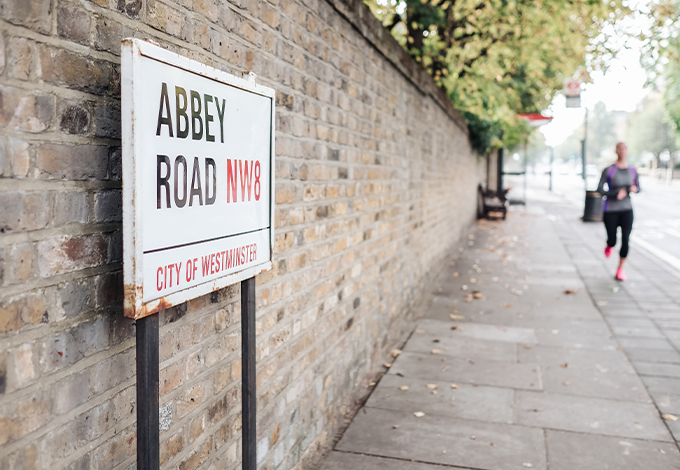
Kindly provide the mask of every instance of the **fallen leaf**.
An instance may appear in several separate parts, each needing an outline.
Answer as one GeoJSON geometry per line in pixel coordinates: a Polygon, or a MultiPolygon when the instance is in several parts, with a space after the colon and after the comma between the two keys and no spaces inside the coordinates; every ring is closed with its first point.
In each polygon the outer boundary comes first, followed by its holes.
{"type": "Polygon", "coordinates": [[[665,413],[666,414],[662,414],[662,416],[665,420],[672,421],[678,421],[679,418],[676,416],[671,414],[665,413]]]}
{"type": "Polygon", "coordinates": [[[398,425],[393,425],[393,429],[397,429],[401,427],[401,425],[396,424],[398,425]]]}
{"type": "Polygon", "coordinates": [[[666,454],[666,453],[663,449],[659,449],[659,452],[662,454],[666,454]]]}
{"type": "Polygon", "coordinates": [[[439,387],[435,384],[428,384],[427,383],[426,388],[433,390],[438,388],[439,387]]]}
{"type": "Polygon", "coordinates": [[[401,386],[399,388],[400,391],[405,391],[409,390],[409,387],[405,385],[401,386]]]}
{"type": "Polygon", "coordinates": [[[606,301],[598,301],[597,304],[599,306],[605,306],[609,303],[606,301]]]}
{"type": "Polygon", "coordinates": [[[391,366],[392,365],[388,363],[384,363],[383,366],[387,368],[390,368],[391,366]]]}
{"type": "Polygon", "coordinates": [[[395,358],[399,356],[400,355],[402,351],[398,349],[395,349],[391,351],[391,356],[395,358]]]}
{"type": "Polygon", "coordinates": [[[570,382],[568,381],[566,381],[564,382],[563,383],[564,386],[569,386],[570,384],[570,382]]]}
{"type": "Polygon", "coordinates": [[[478,291],[473,291],[473,297],[477,299],[480,299],[484,297],[482,293],[478,291]]]}
{"type": "Polygon", "coordinates": [[[564,294],[568,295],[572,295],[577,293],[578,291],[578,289],[565,289],[564,292],[564,294]]]}
{"type": "Polygon", "coordinates": [[[531,463],[525,463],[527,462],[523,463],[523,466],[528,468],[533,466],[532,465],[531,463]]]}
{"type": "Polygon", "coordinates": [[[454,272],[453,275],[455,277],[459,277],[460,275],[460,273],[458,272],[454,272]]]}
{"type": "Polygon", "coordinates": [[[431,354],[439,354],[440,352],[440,350],[438,349],[433,349],[431,352],[431,354]]]}
{"type": "Polygon", "coordinates": [[[425,413],[420,411],[418,411],[413,413],[414,416],[419,418],[420,417],[426,416],[425,415],[425,413]]]}
{"type": "Polygon", "coordinates": [[[531,345],[529,344],[525,344],[524,347],[526,349],[531,349],[531,345]]]}
{"type": "Polygon", "coordinates": [[[451,388],[453,389],[457,389],[460,387],[456,384],[451,384],[451,388]]]}
{"type": "Polygon", "coordinates": [[[552,329],[554,330],[551,330],[551,332],[553,335],[557,335],[559,332],[560,331],[556,329],[552,329]]]}
{"type": "Polygon", "coordinates": [[[457,330],[458,328],[458,326],[454,325],[455,326],[451,326],[451,330],[457,330]]]}
{"type": "Polygon", "coordinates": [[[466,302],[471,302],[475,299],[474,298],[472,294],[467,294],[464,299],[465,299],[466,302]]]}
{"type": "Polygon", "coordinates": [[[471,440],[475,440],[477,439],[476,435],[471,435],[470,438],[471,440]]]}
{"type": "Polygon", "coordinates": [[[417,328],[416,333],[421,334],[425,333],[426,331],[421,329],[418,329],[417,328]]]}
{"type": "Polygon", "coordinates": [[[490,446],[495,447],[496,446],[495,443],[491,442],[490,441],[490,446]]]}
{"type": "Polygon", "coordinates": [[[511,308],[512,305],[509,303],[505,303],[500,305],[502,306],[500,307],[505,308],[511,308]]]}
{"type": "Polygon", "coordinates": [[[517,295],[517,296],[521,296],[523,293],[523,291],[521,290],[515,289],[511,289],[511,293],[517,295]]]}
{"type": "Polygon", "coordinates": [[[477,279],[475,278],[470,278],[469,282],[473,284],[477,283],[477,279]]]}
{"type": "Polygon", "coordinates": [[[466,318],[462,315],[456,314],[451,314],[449,315],[451,320],[462,320],[466,318]]]}
{"type": "Polygon", "coordinates": [[[376,383],[374,382],[372,382],[367,385],[370,387],[372,387],[376,385],[376,383]]]}
{"type": "Polygon", "coordinates": [[[445,449],[441,452],[444,454],[447,452],[445,449]]]}
{"type": "Polygon", "coordinates": [[[461,288],[461,290],[467,290],[468,288],[468,286],[466,285],[462,285],[461,288]]]}
{"type": "Polygon", "coordinates": [[[492,276],[492,281],[494,282],[498,282],[499,280],[499,278],[495,276],[493,278],[492,276]]]}
{"type": "Polygon", "coordinates": [[[568,366],[568,364],[566,361],[565,363],[561,363],[560,366],[560,367],[565,368],[569,367],[568,366]]]}

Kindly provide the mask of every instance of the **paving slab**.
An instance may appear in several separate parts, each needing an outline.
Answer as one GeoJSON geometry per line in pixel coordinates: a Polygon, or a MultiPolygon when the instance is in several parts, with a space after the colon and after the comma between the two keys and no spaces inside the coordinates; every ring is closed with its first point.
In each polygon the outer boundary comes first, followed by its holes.
{"type": "Polygon", "coordinates": [[[534,344],[538,342],[533,328],[522,328],[499,325],[494,325],[475,323],[466,323],[461,325],[455,330],[451,330],[453,339],[460,337],[481,340],[527,344],[534,344]]]}
{"type": "Polygon", "coordinates": [[[450,327],[454,323],[445,323],[427,320],[421,320],[412,336],[403,349],[403,351],[426,354],[430,354],[433,349],[438,349],[442,355],[466,358],[485,359],[497,361],[516,362],[517,356],[517,346],[512,343],[497,341],[486,341],[463,337],[453,337],[450,327]]]}
{"type": "Polygon", "coordinates": [[[635,361],[634,364],[638,372],[643,375],[680,379],[680,364],[674,364],[650,362],[635,361]]]}
{"type": "Polygon", "coordinates": [[[475,386],[463,383],[455,384],[457,388],[452,388],[452,382],[444,382],[430,381],[409,377],[403,377],[389,374],[384,376],[365,405],[369,407],[400,411],[422,411],[427,414],[472,419],[491,422],[510,423],[514,422],[514,390],[506,388],[483,386],[475,386]],[[399,390],[406,385],[409,390],[399,390]],[[433,385],[438,387],[432,390],[433,385]]]}
{"type": "Polygon", "coordinates": [[[546,391],[565,394],[636,401],[651,403],[650,398],[640,378],[622,352],[614,350],[595,354],[591,351],[575,349],[561,349],[544,346],[536,346],[529,349],[519,348],[519,362],[540,363],[542,372],[543,386],[546,391]]]}
{"type": "Polygon", "coordinates": [[[669,394],[676,393],[680,393],[680,378],[656,377],[646,376],[642,376],[642,379],[648,388],[650,392],[669,393],[669,394]]]}
{"type": "Polygon", "coordinates": [[[519,426],[428,415],[418,418],[411,413],[365,408],[365,412],[359,412],[337,446],[337,450],[415,460],[426,463],[471,467],[476,469],[511,470],[526,468],[525,463],[530,464],[533,469],[546,469],[544,433],[541,429],[519,426]]]}
{"type": "Polygon", "coordinates": [[[663,339],[655,339],[633,338],[619,338],[619,342],[622,347],[626,349],[652,349],[666,351],[674,351],[673,347],[667,340],[663,339]]]}
{"type": "Polygon", "coordinates": [[[673,363],[680,364],[680,354],[671,349],[660,350],[658,349],[654,349],[634,348],[628,347],[624,349],[632,361],[642,361],[666,363],[673,363]]]}
{"type": "Polygon", "coordinates": [[[634,439],[588,435],[584,434],[548,430],[547,435],[547,441],[550,470],[665,470],[680,469],[680,453],[677,447],[672,443],[646,441],[634,439]]]}
{"type": "Polygon", "coordinates": [[[652,404],[568,395],[564,394],[517,391],[517,422],[524,425],[595,434],[664,441],[671,440],[669,431],[661,421],[656,409],[652,404]]]}
{"type": "Polygon", "coordinates": [[[529,364],[511,363],[503,361],[493,361],[482,359],[466,359],[447,356],[439,354],[420,354],[403,352],[397,359],[389,370],[389,374],[400,374],[405,377],[413,377],[427,380],[454,383],[473,383],[479,385],[488,385],[520,389],[537,390],[542,389],[539,364],[529,364]]]}
{"type": "Polygon", "coordinates": [[[408,460],[389,458],[385,458],[358,454],[343,452],[333,451],[324,462],[319,470],[443,470],[442,466],[413,462],[408,460]]]}

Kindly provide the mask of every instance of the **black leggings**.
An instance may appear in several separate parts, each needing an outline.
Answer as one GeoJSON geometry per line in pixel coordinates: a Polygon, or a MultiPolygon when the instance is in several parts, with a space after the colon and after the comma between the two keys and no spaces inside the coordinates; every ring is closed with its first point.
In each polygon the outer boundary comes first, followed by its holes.
{"type": "Polygon", "coordinates": [[[629,250],[629,239],[633,224],[633,210],[626,210],[628,211],[605,212],[603,215],[603,219],[608,237],[607,244],[610,248],[616,246],[617,236],[617,229],[620,225],[622,233],[622,243],[619,254],[621,258],[626,258],[629,250]]]}

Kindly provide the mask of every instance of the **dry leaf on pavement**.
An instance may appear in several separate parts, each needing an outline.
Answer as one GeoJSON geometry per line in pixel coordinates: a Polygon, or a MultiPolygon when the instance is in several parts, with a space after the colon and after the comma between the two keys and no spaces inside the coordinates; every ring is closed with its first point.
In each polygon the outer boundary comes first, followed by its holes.
{"type": "Polygon", "coordinates": [[[451,314],[449,315],[451,320],[462,320],[466,318],[462,315],[456,314],[451,314]]]}
{"type": "Polygon", "coordinates": [[[391,356],[395,358],[399,356],[400,355],[402,351],[398,349],[395,349],[391,351],[391,356]]]}
{"type": "Polygon", "coordinates": [[[465,299],[466,302],[471,302],[475,299],[474,298],[472,294],[467,294],[464,299],[465,299]]]}
{"type": "Polygon", "coordinates": [[[384,363],[383,366],[387,368],[390,368],[391,366],[392,365],[388,363],[384,363]]]}
{"type": "Polygon", "coordinates": [[[480,299],[484,297],[482,293],[479,291],[473,291],[473,297],[477,299],[480,299]]]}
{"type": "Polygon", "coordinates": [[[376,384],[375,382],[371,382],[367,385],[370,387],[372,387],[376,385],[376,384]]]}
{"type": "Polygon", "coordinates": [[[453,275],[455,277],[459,277],[460,275],[460,273],[458,272],[454,272],[453,275]]]}
{"type": "Polygon", "coordinates": [[[578,289],[565,289],[564,292],[564,294],[568,295],[572,295],[577,293],[578,291],[578,289]]]}
{"type": "Polygon", "coordinates": [[[401,427],[401,425],[395,424],[397,425],[393,425],[393,429],[397,429],[401,427]]]}
{"type": "Polygon", "coordinates": [[[431,354],[439,354],[440,352],[440,350],[438,349],[433,349],[431,352],[431,354]]]}
{"type": "Polygon", "coordinates": [[[597,304],[599,306],[605,306],[609,303],[606,301],[598,301],[597,304]]]}
{"type": "Polygon", "coordinates": [[[678,421],[679,418],[676,416],[671,414],[665,413],[666,414],[662,414],[662,416],[665,420],[672,421],[678,421]]]}
{"type": "Polygon", "coordinates": [[[425,416],[425,413],[420,411],[416,411],[418,412],[414,412],[413,415],[416,417],[421,417],[425,416]]]}
{"type": "Polygon", "coordinates": [[[521,296],[523,293],[523,291],[521,290],[515,289],[511,289],[511,293],[517,295],[517,296],[521,296]]]}
{"type": "Polygon", "coordinates": [[[511,308],[512,305],[509,303],[504,303],[500,305],[502,306],[500,307],[505,308],[511,308]]]}
{"type": "Polygon", "coordinates": [[[524,347],[526,349],[531,349],[531,345],[529,344],[525,344],[524,347]]]}
{"type": "Polygon", "coordinates": [[[458,328],[458,326],[454,325],[455,326],[451,326],[451,330],[457,330],[458,328]]]}
{"type": "Polygon", "coordinates": [[[554,330],[551,330],[551,332],[553,335],[557,335],[559,332],[560,331],[556,329],[552,329],[554,330]]]}
{"type": "Polygon", "coordinates": [[[565,368],[569,367],[568,366],[568,364],[566,361],[565,363],[561,363],[560,366],[560,367],[565,368]]]}
{"type": "Polygon", "coordinates": [[[435,384],[428,384],[427,383],[426,388],[433,390],[437,389],[439,387],[435,384]]]}
{"type": "Polygon", "coordinates": [[[401,386],[399,388],[400,391],[405,391],[409,390],[409,387],[405,385],[401,386]]]}
{"type": "Polygon", "coordinates": [[[459,388],[457,384],[451,384],[451,388],[453,389],[457,389],[459,388]]]}

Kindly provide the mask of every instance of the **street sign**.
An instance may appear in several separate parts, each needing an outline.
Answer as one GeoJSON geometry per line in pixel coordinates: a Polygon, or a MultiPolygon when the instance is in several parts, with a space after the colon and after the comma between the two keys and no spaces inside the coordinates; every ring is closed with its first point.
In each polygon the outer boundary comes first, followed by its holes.
{"type": "Polygon", "coordinates": [[[127,39],[122,42],[123,211],[125,303],[125,316],[139,318],[251,277],[271,267],[273,239],[274,157],[274,90],[226,73],[163,49],[146,40],[127,39]]]}
{"type": "Polygon", "coordinates": [[[581,106],[580,102],[581,86],[581,81],[573,78],[569,78],[564,81],[563,93],[566,98],[566,108],[577,108],[581,106]]]}

